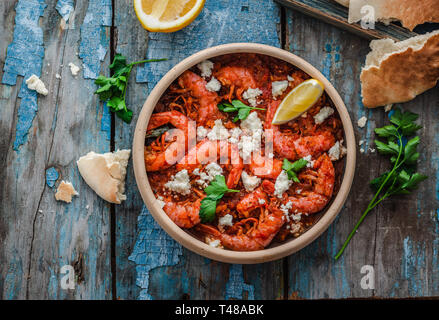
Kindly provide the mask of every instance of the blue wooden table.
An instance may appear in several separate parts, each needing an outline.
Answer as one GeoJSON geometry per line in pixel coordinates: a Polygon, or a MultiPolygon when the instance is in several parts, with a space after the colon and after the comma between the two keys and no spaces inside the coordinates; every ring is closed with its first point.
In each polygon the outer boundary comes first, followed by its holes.
{"type": "Polygon", "coordinates": [[[361,104],[359,74],[368,50],[368,41],[309,17],[280,7],[270,0],[208,0],[201,14],[191,25],[174,34],[147,33],[135,17],[131,0],[2,0],[0,4],[1,13],[0,54],[0,211],[0,297],[5,299],[262,299],[381,297],[424,297],[439,296],[439,183],[439,114],[439,90],[434,88],[402,107],[421,113],[420,121],[425,127],[421,133],[422,153],[420,169],[430,177],[416,194],[384,203],[367,218],[341,259],[336,262],[333,257],[372,196],[367,182],[385,169],[386,161],[373,152],[373,129],[387,122],[384,110],[366,110],[361,104]],[[357,140],[364,140],[364,153],[359,153],[353,189],[340,215],[327,231],[307,248],[282,260],[258,265],[230,265],[209,260],[184,249],[167,235],[154,221],[145,208],[136,187],[131,162],[127,178],[127,200],[121,205],[110,205],[98,197],[82,180],[76,166],[76,159],[90,151],[103,152],[130,147],[137,116],[150,90],[173,65],[200,49],[231,42],[258,42],[284,48],[304,58],[321,70],[340,92],[355,123],[363,115],[369,119],[365,128],[355,127],[357,140]],[[133,70],[126,103],[134,112],[134,120],[129,126],[113,116],[96,98],[94,79],[100,74],[109,75],[108,66],[116,52],[126,55],[130,61],[152,58],[169,58],[167,62],[146,65],[133,70]],[[54,193],[61,180],[70,180],[80,194],[69,205],[55,201],[54,193]],[[46,97],[29,90],[24,81],[32,74],[40,76],[50,92],[46,97]],[[373,289],[363,289],[361,282],[366,265],[374,268],[375,284],[373,289]],[[80,74],[74,78],[67,67],[70,62],[82,67],[80,74]],[[74,288],[65,287],[65,277],[75,273],[74,288]]]}

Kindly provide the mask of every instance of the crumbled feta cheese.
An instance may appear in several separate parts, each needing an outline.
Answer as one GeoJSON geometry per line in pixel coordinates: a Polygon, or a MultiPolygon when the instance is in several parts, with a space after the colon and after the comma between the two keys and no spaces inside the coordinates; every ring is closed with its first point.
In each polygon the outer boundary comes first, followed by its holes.
{"type": "Polygon", "coordinates": [[[282,204],[280,205],[280,209],[284,214],[288,221],[289,221],[289,211],[292,207],[292,204],[294,204],[290,201],[289,200],[286,204],[282,204]]]}
{"type": "Polygon", "coordinates": [[[362,148],[360,148],[360,153],[364,153],[366,151],[362,148]]]}
{"type": "Polygon", "coordinates": [[[208,164],[205,168],[206,172],[199,172],[199,168],[196,174],[194,169],[193,173],[200,176],[200,179],[196,179],[196,183],[204,188],[208,186],[209,182],[210,182],[218,175],[222,175],[223,171],[221,167],[216,163],[215,162],[208,164]]]}
{"type": "Polygon", "coordinates": [[[274,154],[273,153],[269,153],[268,156],[269,159],[273,159],[274,158],[274,154]]]}
{"type": "Polygon", "coordinates": [[[263,93],[259,88],[254,88],[256,89],[250,88],[243,93],[242,97],[247,100],[250,104],[251,106],[256,107],[258,103],[257,101],[257,97],[263,93]]]}
{"type": "Polygon", "coordinates": [[[287,88],[289,84],[287,80],[282,80],[284,81],[276,81],[272,82],[272,94],[274,98],[282,94],[287,88]]]}
{"type": "Polygon", "coordinates": [[[288,74],[287,79],[289,82],[295,81],[294,80],[294,78],[289,75],[288,74]]]}
{"type": "Polygon", "coordinates": [[[393,104],[389,104],[385,106],[384,111],[387,112],[391,111],[391,110],[393,106],[393,104]]]}
{"type": "Polygon", "coordinates": [[[252,191],[257,187],[260,185],[261,181],[260,177],[248,175],[247,172],[243,171],[241,175],[241,176],[243,183],[244,186],[247,191],[252,191]]]}
{"type": "Polygon", "coordinates": [[[343,157],[346,153],[346,149],[339,140],[334,145],[334,146],[329,149],[328,154],[331,160],[332,161],[336,161],[343,157]]]}
{"type": "Polygon", "coordinates": [[[262,205],[266,203],[267,202],[263,199],[258,199],[258,203],[262,205]]]}
{"type": "Polygon", "coordinates": [[[364,140],[360,140],[359,142],[359,146],[361,146],[364,142],[364,140]]]}
{"type": "Polygon", "coordinates": [[[297,222],[301,221],[301,217],[302,213],[298,213],[296,214],[292,214],[291,216],[293,220],[293,221],[297,222]]]}
{"type": "Polygon", "coordinates": [[[282,170],[278,177],[277,178],[275,184],[275,190],[274,195],[278,197],[278,198],[282,198],[283,193],[289,189],[293,182],[293,181],[289,179],[287,174],[285,170],[282,170]]]}
{"type": "Polygon", "coordinates": [[[163,209],[165,205],[164,198],[162,196],[158,196],[156,200],[160,207],[161,208],[163,209]]]}
{"type": "Polygon", "coordinates": [[[48,93],[48,91],[41,79],[34,74],[32,76],[26,80],[27,87],[31,90],[34,90],[40,94],[45,95],[45,97],[48,93]]]}
{"type": "Polygon", "coordinates": [[[263,127],[262,122],[259,118],[257,112],[251,112],[247,118],[241,122],[241,128],[244,135],[241,136],[241,140],[239,141],[238,146],[240,154],[244,161],[246,164],[251,158],[251,153],[260,149],[263,131],[263,127]]]}
{"type": "Polygon", "coordinates": [[[206,137],[208,133],[208,129],[206,129],[206,128],[202,126],[198,126],[197,129],[197,140],[202,140],[206,137]]]}
{"type": "Polygon", "coordinates": [[[229,132],[223,125],[222,121],[219,119],[217,120],[215,120],[215,124],[211,131],[207,134],[208,139],[211,140],[224,140],[229,138],[229,132]]]}
{"type": "Polygon", "coordinates": [[[56,72],[55,76],[57,79],[61,79],[61,75],[57,73],[56,72]]]}
{"type": "Polygon", "coordinates": [[[314,116],[314,120],[316,124],[320,124],[324,122],[327,118],[333,114],[334,114],[334,109],[330,107],[324,107],[320,109],[319,113],[314,116]]]}
{"type": "Polygon", "coordinates": [[[230,130],[229,131],[230,136],[229,141],[230,143],[237,144],[239,141],[241,134],[242,134],[242,130],[238,127],[237,127],[230,130]]]}
{"type": "Polygon", "coordinates": [[[301,194],[302,190],[303,189],[297,189],[296,192],[297,194],[301,194]]]}
{"type": "Polygon", "coordinates": [[[220,227],[229,226],[233,226],[233,216],[229,214],[227,214],[224,216],[219,218],[218,222],[220,227]]]}
{"type": "Polygon", "coordinates": [[[217,248],[222,248],[221,241],[217,239],[215,240],[208,241],[209,246],[217,248]]]}
{"type": "Polygon", "coordinates": [[[358,120],[357,125],[361,128],[365,127],[366,123],[368,119],[364,116],[362,117],[358,120]]]}
{"type": "Polygon", "coordinates": [[[206,60],[196,65],[201,72],[201,76],[204,77],[210,77],[212,74],[212,70],[214,66],[213,62],[211,62],[210,60],[206,60]]]}
{"type": "Polygon", "coordinates": [[[308,116],[307,112],[303,113],[301,116],[302,118],[306,118],[308,116]]]}
{"type": "Polygon", "coordinates": [[[192,173],[195,175],[200,175],[199,168],[195,168],[197,169],[194,169],[192,173]]]}
{"type": "Polygon", "coordinates": [[[315,161],[313,160],[312,159],[311,155],[309,155],[302,158],[307,161],[307,163],[306,167],[311,168],[315,167],[314,166],[315,161]]]}
{"type": "Polygon", "coordinates": [[[206,84],[206,88],[208,91],[215,92],[219,91],[221,88],[221,84],[216,78],[212,77],[210,81],[206,84]]]}
{"type": "Polygon", "coordinates": [[[175,192],[180,193],[184,195],[190,194],[190,189],[191,187],[188,172],[185,168],[177,173],[173,177],[172,175],[171,180],[166,183],[165,182],[165,187],[175,192]]]}
{"type": "Polygon", "coordinates": [[[295,233],[300,232],[301,228],[301,224],[293,224],[292,223],[290,232],[294,234],[295,233]]]}
{"type": "Polygon", "coordinates": [[[373,153],[377,150],[373,148],[369,148],[370,152],[373,153]]]}
{"type": "Polygon", "coordinates": [[[77,76],[80,70],[80,68],[73,63],[72,62],[67,65],[70,67],[71,74],[74,76],[77,76]]]}

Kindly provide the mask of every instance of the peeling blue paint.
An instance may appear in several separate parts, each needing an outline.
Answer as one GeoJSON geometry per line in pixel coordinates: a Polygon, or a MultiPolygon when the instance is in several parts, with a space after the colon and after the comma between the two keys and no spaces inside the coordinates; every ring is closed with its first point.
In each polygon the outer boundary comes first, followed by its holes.
{"type": "Polygon", "coordinates": [[[136,263],[137,279],[136,284],[142,289],[140,293],[139,299],[144,300],[153,300],[152,296],[148,293],[149,283],[149,272],[154,268],[166,266],[172,266],[178,264],[182,253],[182,246],[172,239],[156,222],[148,211],[144,205],[141,213],[138,218],[138,230],[137,240],[132,253],[128,259],[136,263]]]}
{"type": "Polygon", "coordinates": [[[74,1],[72,0],[58,0],[58,1],[55,8],[61,16],[67,23],[68,19],[69,21],[70,15],[74,9],[74,1]]]}
{"type": "Polygon", "coordinates": [[[43,32],[39,25],[39,18],[43,16],[46,5],[44,0],[19,0],[15,8],[16,13],[15,20],[15,25],[12,43],[8,46],[7,55],[5,62],[2,83],[9,85],[16,85],[18,75],[24,77],[18,97],[21,99],[20,105],[18,111],[18,117],[13,148],[16,152],[27,140],[27,135],[38,110],[37,97],[37,93],[27,88],[24,80],[29,78],[33,74],[41,76],[44,53],[43,38],[43,32]]]}
{"type": "Polygon", "coordinates": [[[248,295],[249,300],[255,300],[254,293],[254,286],[248,284],[244,282],[243,275],[243,265],[234,264],[230,265],[229,274],[229,279],[226,285],[226,291],[225,296],[226,300],[233,299],[243,299],[243,292],[246,291],[248,295]]]}
{"type": "Polygon", "coordinates": [[[51,168],[46,169],[46,184],[51,188],[53,188],[55,184],[59,177],[59,173],[58,172],[54,167],[49,167],[51,168]]]}
{"type": "MultiPolygon", "coordinates": [[[[256,0],[243,1],[239,0],[219,0],[217,1],[208,1],[197,19],[188,26],[178,32],[170,33],[149,33],[147,58],[168,58],[168,61],[141,66],[137,68],[136,82],[148,83],[150,91],[164,75],[168,71],[176,64],[197,51],[220,44],[236,42],[255,42],[280,47],[280,42],[276,28],[280,21],[279,7],[270,0],[261,5],[260,1],[256,0]],[[194,35],[198,36],[194,42],[194,35]]],[[[152,297],[148,294],[149,272],[154,268],[178,263],[178,258],[172,259],[177,251],[181,252],[181,247],[170,238],[166,234],[155,222],[151,216],[143,209],[138,222],[148,219],[154,232],[148,230],[144,224],[137,238],[136,246],[129,260],[135,261],[137,265],[137,283],[142,289],[140,299],[148,299],[152,297]],[[148,247],[157,247],[161,254],[153,254],[138,261],[137,257],[144,256],[148,247]],[[168,242],[160,239],[167,237],[168,242]],[[164,241],[167,246],[162,246],[164,241]]],[[[249,298],[254,299],[254,287],[243,282],[241,265],[230,267],[230,280],[228,286],[228,296],[232,298],[242,296],[243,289],[248,292],[249,298]]]]}
{"type": "Polygon", "coordinates": [[[111,114],[108,107],[106,101],[103,106],[103,110],[101,122],[101,131],[105,132],[106,134],[106,138],[109,142],[111,139],[111,114]]]}
{"type": "Polygon", "coordinates": [[[106,33],[105,27],[111,26],[112,22],[112,5],[111,0],[90,0],[88,9],[81,28],[81,40],[79,48],[79,56],[83,62],[83,75],[85,79],[96,79],[99,75],[102,61],[104,60],[109,46],[109,37],[106,33]]]}
{"type": "Polygon", "coordinates": [[[402,260],[402,267],[401,265],[403,279],[408,282],[408,293],[411,297],[413,295],[424,296],[425,294],[424,289],[428,287],[424,281],[427,281],[427,278],[424,273],[426,264],[425,247],[425,243],[417,243],[413,244],[413,241],[409,237],[405,237],[403,243],[404,252],[402,260]]]}

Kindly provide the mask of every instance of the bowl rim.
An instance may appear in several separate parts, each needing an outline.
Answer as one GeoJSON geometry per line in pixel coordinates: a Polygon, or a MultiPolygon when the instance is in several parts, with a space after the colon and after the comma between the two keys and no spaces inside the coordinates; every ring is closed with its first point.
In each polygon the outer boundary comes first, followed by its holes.
{"type": "Polygon", "coordinates": [[[250,264],[267,262],[283,258],[300,250],[311,243],[329,227],[341,210],[348,196],[354,178],[356,159],[356,147],[354,131],[348,111],[338,92],[322,73],[305,60],[283,49],[267,45],[255,43],[230,43],[204,49],[184,59],[167,72],[150,93],[144,104],[137,120],[133,142],[133,161],[136,183],[145,204],[155,220],[172,238],[188,249],[200,255],[217,261],[229,263],[250,264]],[[325,85],[325,90],[333,102],[339,114],[343,125],[347,149],[346,162],[342,182],[338,193],[318,222],[300,236],[274,247],[256,251],[247,252],[227,250],[211,247],[179,227],[171,220],[159,205],[151,188],[148,180],[144,162],[144,142],[146,129],[151,115],[159,99],[173,81],[185,71],[204,60],[223,55],[235,53],[253,53],[271,56],[289,63],[304,71],[313,78],[320,80],[325,85]]]}

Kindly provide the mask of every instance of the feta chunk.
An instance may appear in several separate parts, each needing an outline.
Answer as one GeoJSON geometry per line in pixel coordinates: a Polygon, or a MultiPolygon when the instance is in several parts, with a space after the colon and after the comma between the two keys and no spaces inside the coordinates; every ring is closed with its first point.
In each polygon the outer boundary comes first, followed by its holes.
{"type": "Polygon", "coordinates": [[[241,122],[241,127],[243,134],[238,144],[238,146],[242,158],[246,164],[251,157],[252,152],[256,151],[260,149],[263,131],[263,127],[262,122],[259,118],[256,111],[250,113],[250,114],[246,119],[241,122]]]}
{"type": "Polygon", "coordinates": [[[288,74],[287,79],[289,82],[295,81],[294,80],[294,78],[289,75],[288,74]]]}
{"type": "Polygon", "coordinates": [[[314,120],[316,124],[320,124],[324,122],[327,118],[333,114],[334,114],[334,109],[330,107],[322,107],[324,108],[320,109],[319,113],[314,116],[314,120]]]}
{"type": "Polygon", "coordinates": [[[258,203],[262,205],[266,203],[267,202],[263,199],[258,199],[258,203]]]}
{"type": "Polygon", "coordinates": [[[158,196],[156,200],[160,207],[161,208],[163,209],[165,205],[165,204],[164,200],[162,196],[158,196]]]}
{"type": "Polygon", "coordinates": [[[222,248],[221,241],[218,239],[209,241],[206,242],[210,245],[209,246],[217,248],[222,248]]]}
{"type": "Polygon", "coordinates": [[[165,187],[171,190],[171,191],[186,195],[190,194],[190,189],[191,187],[188,172],[185,168],[177,173],[173,177],[172,175],[171,180],[166,183],[165,182],[165,187]]]}
{"type": "Polygon", "coordinates": [[[219,91],[221,88],[221,84],[216,78],[212,77],[210,81],[206,84],[206,88],[208,91],[215,92],[219,91]]]}
{"type": "Polygon", "coordinates": [[[263,92],[258,88],[252,89],[254,88],[249,88],[243,93],[242,97],[247,100],[250,104],[251,106],[256,107],[258,103],[257,101],[257,97],[261,95],[263,92]]]}
{"type": "Polygon", "coordinates": [[[77,76],[80,70],[80,68],[73,63],[72,62],[67,65],[70,67],[71,74],[74,76],[77,76]]]}
{"type": "Polygon", "coordinates": [[[357,124],[360,128],[364,128],[368,119],[364,116],[362,117],[358,120],[357,124]]]}
{"type": "Polygon", "coordinates": [[[315,167],[314,166],[315,161],[313,160],[312,159],[311,155],[309,155],[302,158],[307,161],[307,163],[306,167],[311,168],[315,167]]]}
{"type": "Polygon", "coordinates": [[[241,176],[245,189],[250,192],[260,185],[261,181],[261,179],[260,178],[256,176],[252,176],[246,173],[248,172],[244,171],[243,171],[241,175],[241,176]]]}
{"type": "Polygon", "coordinates": [[[272,82],[272,94],[274,98],[275,98],[280,95],[287,89],[289,84],[287,80],[284,80],[280,81],[276,81],[272,82]]]}
{"type": "Polygon", "coordinates": [[[208,129],[202,126],[198,126],[197,129],[197,140],[202,140],[206,137],[208,133],[208,129]]]}
{"type": "Polygon", "coordinates": [[[287,191],[290,187],[292,185],[293,181],[289,179],[286,171],[284,170],[283,169],[277,178],[275,184],[275,190],[274,195],[278,197],[278,198],[282,198],[283,193],[287,191]]]}
{"type": "Polygon", "coordinates": [[[207,134],[208,139],[211,140],[223,140],[228,139],[230,135],[228,130],[224,127],[222,122],[219,118],[218,120],[215,120],[215,124],[211,131],[207,134]]]}
{"type": "Polygon", "coordinates": [[[33,90],[41,94],[46,96],[48,93],[48,91],[41,79],[34,74],[32,74],[31,77],[26,80],[27,87],[31,90],[33,90]]]}
{"type": "Polygon", "coordinates": [[[219,218],[218,223],[219,221],[219,226],[223,226],[221,227],[228,226],[233,226],[233,216],[229,214],[227,214],[224,216],[219,218]]]}
{"type": "Polygon", "coordinates": [[[210,60],[206,60],[202,62],[198,64],[197,63],[197,67],[201,72],[201,76],[205,78],[206,77],[210,77],[212,74],[212,72],[214,65],[210,60]]]}
{"type": "Polygon", "coordinates": [[[196,183],[204,188],[208,186],[209,182],[210,182],[218,175],[222,175],[223,171],[221,167],[217,163],[213,162],[214,163],[209,163],[205,168],[206,172],[199,172],[199,171],[198,167],[196,172],[194,169],[193,174],[200,175],[200,179],[196,179],[196,183]]]}
{"type": "Polygon", "coordinates": [[[241,134],[242,134],[242,130],[238,127],[237,127],[230,130],[229,131],[230,136],[229,141],[230,143],[237,144],[239,141],[241,134]]]}
{"type": "Polygon", "coordinates": [[[336,161],[340,159],[345,155],[347,151],[340,141],[337,141],[334,145],[334,146],[329,149],[328,154],[331,160],[332,161],[336,161]]]}

